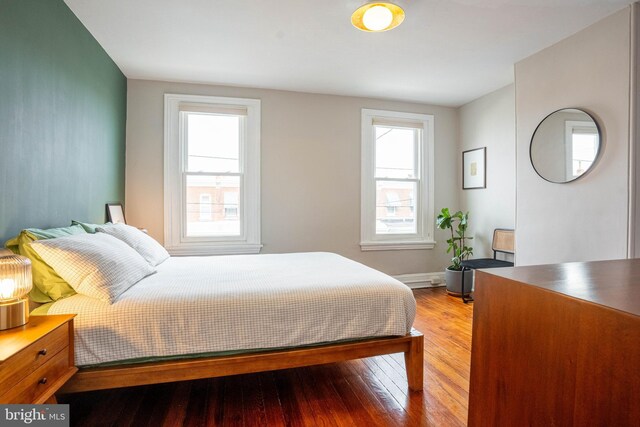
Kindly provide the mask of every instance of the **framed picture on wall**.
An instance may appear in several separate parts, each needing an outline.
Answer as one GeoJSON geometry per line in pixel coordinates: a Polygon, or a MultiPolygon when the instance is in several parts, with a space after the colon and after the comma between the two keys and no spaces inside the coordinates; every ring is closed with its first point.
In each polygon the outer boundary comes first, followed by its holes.
{"type": "Polygon", "coordinates": [[[120,203],[108,203],[106,205],[107,221],[115,224],[120,223],[126,224],[126,221],[122,204],[120,203]]]}
{"type": "Polygon", "coordinates": [[[486,147],[485,147],[464,151],[462,156],[463,178],[463,190],[470,189],[479,189],[486,188],[486,147]]]}

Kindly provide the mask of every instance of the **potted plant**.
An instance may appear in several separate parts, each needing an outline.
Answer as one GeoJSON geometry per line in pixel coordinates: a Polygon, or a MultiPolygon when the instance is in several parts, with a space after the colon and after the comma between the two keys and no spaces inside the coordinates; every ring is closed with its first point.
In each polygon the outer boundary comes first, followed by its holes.
{"type": "Polygon", "coordinates": [[[469,212],[465,213],[458,211],[451,215],[449,208],[443,208],[437,218],[436,225],[442,230],[451,229],[451,238],[447,240],[448,246],[447,253],[453,253],[452,264],[446,268],[445,275],[446,288],[448,293],[457,296],[464,295],[468,295],[471,291],[473,283],[473,271],[469,270],[463,271],[462,262],[473,254],[473,248],[467,245],[467,240],[473,239],[464,235],[468,225],[468,220],[469,212]]]}

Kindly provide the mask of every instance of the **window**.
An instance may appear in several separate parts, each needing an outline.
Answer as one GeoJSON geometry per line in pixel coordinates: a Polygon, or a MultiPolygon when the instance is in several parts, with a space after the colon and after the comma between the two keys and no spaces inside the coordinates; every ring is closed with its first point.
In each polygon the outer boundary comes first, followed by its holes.
{"type": "Polygon", "coordinates": [[[362,187],[361,210],[361,250],[420,249],[434,248],[433,164],[433,116],[427,115],[363,109],[362,114],[362,187]]]}
{"type": "Polygon", "coordinates": [[[238,192],[228,192],[224,193],[224,214],[226,218],[238,218],[238,192]]]}
{"type": "Polygon", "coordinates": [[[259,184],[260,100],[166,94],[165,99],[165,245],[171,254],[188,255],[238,253],[256,253],[260,251],[260,188],[259,184]]]}
{"type": "Polygon", "coordinates": [[[385,196],[387,201],[386,206],[385,204],[386,210],[386,214],[389,216],[395,216],[397,212],[397,209],[399,205],[399,198],[397,193],[392,191],[388,191],[385,196]]]}
{"type": "Polygon", "coordinates": [[[583,174],[587,170],[588,170],[594,161],[598,152],[599,146],[599,135],[597,127],[594,122],[576,121],[569,120],[565,122],[566,136],[566,175],[567,180],[572,180],[583,174]]]}
{"type": "Polygon", "coordinates": [[[211,214],[211,194],[200,194],[199,206],[199,210],[200,214],[199,217],[200,221],[210,220],[212,219],[211,214]]]}

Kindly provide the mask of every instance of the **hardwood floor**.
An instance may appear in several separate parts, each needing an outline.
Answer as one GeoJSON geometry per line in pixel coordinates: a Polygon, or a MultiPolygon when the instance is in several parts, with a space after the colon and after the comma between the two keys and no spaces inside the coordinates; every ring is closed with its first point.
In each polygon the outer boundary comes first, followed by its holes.
{"type": "Polygon", "coordinates": [[[408,391],[402,353],[334,364],[220,378],[83,393],[61,397],[60,403],[70,403],[72,426],[135,426],[370,426],[466,426],[469,379],[471,336],[472,304],[464,305],[460,299],[447,296],[443,288],[415,290],[418,307],[415,328],[423,332],[425,339],[425,384],[423,393],[408,391]]]}

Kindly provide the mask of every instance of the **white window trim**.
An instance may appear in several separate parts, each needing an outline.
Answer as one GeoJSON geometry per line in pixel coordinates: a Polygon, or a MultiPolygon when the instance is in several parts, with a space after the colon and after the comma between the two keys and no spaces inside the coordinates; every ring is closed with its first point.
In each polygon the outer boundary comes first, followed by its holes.
{"type": "Polygon", "coordinates": [[[361,176],[361,240],[360,245],[362,251],[393,250],[432,249],[435,245],[434,234],[435,222],[434,193],[434,115],[378,110],[362,109],[361,122],[362,153],[361,176]],[[375,230],[376,206],[375,165],[375,140],[373,122],[374,118],[385,118],[398,121],[421,122],[423,126],[422,144],[419,157],[420,185],[418,190],[420,195],[420,205],[416,206],[417,234],[408,235],[402,234],[376,235],[375,230]]]}
{"type": "Polygon", "coordinates": [[[261,127],[260,100],[254,99],[172,94],[165,94],[164,175],[164,235],[165,247],[171,255],[205,255],[259,253],[262,246],[260,239],[260,132],[261,127]],[[184,198],[181,171],[181,162],[184,155],[180,141],[180,103],[192,103],[218,105],[230,105],[247,107],[247,134],[245,140],[245,147],[241,147],[241,167],[244,172],[243,191],[240,197],[242,209],[240,211],[242,228],[240,237],[221,238],[206,238],[196,239],[183,237],[184,198]]]}

